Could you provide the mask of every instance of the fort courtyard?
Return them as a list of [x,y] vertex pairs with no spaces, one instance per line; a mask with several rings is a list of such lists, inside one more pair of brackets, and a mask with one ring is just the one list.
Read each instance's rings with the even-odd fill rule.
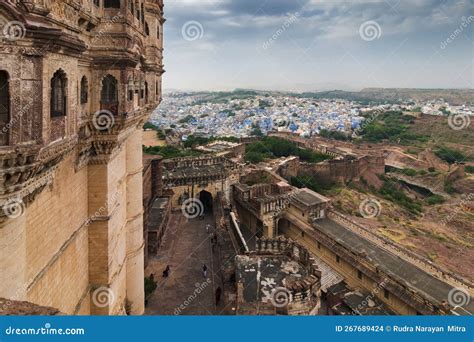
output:
[[[215,269],[211,238],[211,230],[207,230],[207,226],[212,226],[213,231],[215,222],[213,214],[209,213],[204,219],[197,218],[191,219],[187,218],[178,211],[170,215],[169,226],[164,236],[160,250],[156,256],[150,256],[145,275],[153,274],[158,283],[158,287],[148,301],[145,313],[149,315],[215,315],[220,313],[221,307],[216,307],[215,298],[215,290],[222,285],[218,270]],[[171,271],[167,277],[163,277],[162,273],[169,264]],[[202,268],[203,264],[207,266],[209,270],[206,277],[203,276]]]

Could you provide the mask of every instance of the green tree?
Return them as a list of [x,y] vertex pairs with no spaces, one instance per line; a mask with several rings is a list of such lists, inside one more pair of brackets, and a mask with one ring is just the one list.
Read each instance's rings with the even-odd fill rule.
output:
[[461,162],[466,161],[466,156],[460,151],[446,147],[447,146],[442,146],[435,149],[434,152],[439,158],[445,161],[450,164],[453,164],[457,162]]

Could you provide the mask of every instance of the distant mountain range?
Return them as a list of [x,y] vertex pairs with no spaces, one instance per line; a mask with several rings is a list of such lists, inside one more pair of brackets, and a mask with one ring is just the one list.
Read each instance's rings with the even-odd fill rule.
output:
[[[432,89],[398,88],[366,88],[359,91],[329,90],[324,91],[306,92],[270,91],[247,89],[236,89],[232,92],[200,91],[194,92],[202,94],[208,93],[211,94],[219,94],[223,96],[241,95],[245,94],[250,95],[282,95],[282,94],[320,99],[324,98],[329,99],[342,99],[365,102],[394,103],[411,100],[423,102],[442,99],[453,105],[461,105],[463,104],[474,105],[474,89]],[[169,89],[164,93],[181,92],[178,90],[173,90]]]
[[421,89],[399,88],[367,88],[360,91],[346,91],[338,90],[315,92],[310,92],[300,93],[299,95],[316,98],[328,98],[353,100],[367,102],[385,102],[394,103],[411,100],[423,102],[442,99],[453,105],[460,105],[465,104],[474,105],[474,90],[468,89]]
[[355,94],[359,94],[365,97],[380,99],[387,99],[392,100],[401,99],[405,100],[412,99],[419,101],[427,101],[437,99],[443,99],[449,103],[454,105],[469,104],[474,104],[474,89],[421,89],[399,88],[367,88]]

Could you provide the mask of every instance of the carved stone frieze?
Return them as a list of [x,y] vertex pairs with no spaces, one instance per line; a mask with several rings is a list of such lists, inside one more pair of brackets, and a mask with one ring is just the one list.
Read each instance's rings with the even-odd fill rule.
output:
[[[76,26],[78,21],[79,13],[76,8],[70,5],[74,3],[71,1],[53,1],[51,5],[51,11],[53,15],[63,19],[66,23],[72,26]],[[71,4],[68,3],[70,2]]]
[[52,183],[55,171],[60,162],[70,153],[77,144],[77,138],[65,139],[42,148],[36,145],[18,146],[10,150],[0,152],[0,207],[4,210],[0,210],[0,223],[9,215],[8,211],[8,207],[12,202],[16,205],[25,207],[31,203],[37,195],[43,191],[46,186]]
[[77,150],[76,167],[76,171],[89,164],[95,165],[108,163],[116,154],[119,151],[122,144],[134,130],[142,127],[150,112],[150,108],[144,108],[130,115],[115,116],[108,118],[108,125],[102,126],[95,122],[97,118],[92,118],[84,125],[79,130],[79,141]]

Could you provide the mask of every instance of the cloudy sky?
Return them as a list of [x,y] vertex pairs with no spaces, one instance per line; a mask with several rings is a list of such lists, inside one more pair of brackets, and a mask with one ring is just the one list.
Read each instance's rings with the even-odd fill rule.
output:
[[237,88],[302,91],[335,89],[356,90],[366,87],[466,88],[473,88],[474,82],[473,60],[474,56],[474,0],[359,0],[350,1],[332,0],[165,0],[165,65],[164,88],[186,90],[231,90]]

